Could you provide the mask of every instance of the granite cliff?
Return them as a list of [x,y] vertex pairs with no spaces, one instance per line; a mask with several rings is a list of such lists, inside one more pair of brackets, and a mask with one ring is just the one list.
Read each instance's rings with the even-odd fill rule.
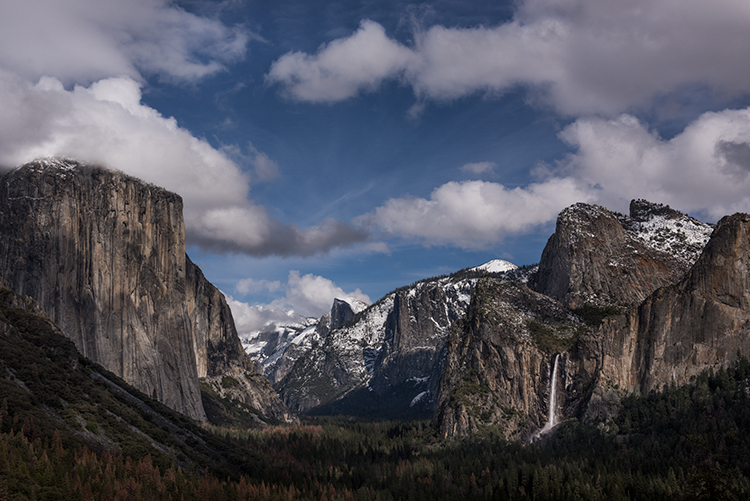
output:
[[204,276],[185,254],[185,237],[180,196],[120,173],[67,160],[35,160],[5,175],[0,182],[0,277],[16,292],[33,297],[84,356],[96,362],[168,406],[197,420],[206,420],[198,378],[212,384],[229,373],[242,381],[241,399],[268,417],[283,420],[289,415],[265,378],[259,378],[252,362],[243,351],[229,309],[221,293]]
[[[354,318],[356,314],[367,308],[368,304],[353,298],[343,299],[335,297],[330,312],[319,318],[310,317],[306,318],[297,317],[297,321],[281,322],[270,323],[260,330],[245,335],[242,341],[246,351],[254,361],[261,365],[264,375],[274,384],[282,380],[291,370],[297,360],[325,338],[329,332],[342,326]],[[292,317],[296,316],[295,312],[290,312]]]
[[739,356],[750,354],[750,214],[737,214],[721,219],[700,257],[688,274],[680,281],[656,291],[637,307],[624,314],[606,319],[601,326],[581,339],[579,375],[596,386],[585,414],[586,419],[608,419],[616,411],[621,395],[631,393],[644,394],[668,384],[685,384],[704,370],[725,367]]
[[[745,256],[750,249],[739,215],[722,221],[706,246],[713,228],[665,206],[640,200],[632,202],[629,217],[599,207],[579,203],[560,212],[555,233],[545,248],[538,270],[529,279],[530,290],[517,280],[483,279],[476,287],[466,319],[453,324],[434,422],[444,436],[466,435],[492,426],[510,437],[533,438],[541,427],[574,416],[591,421],[609,419],[617,409],[621,395],[645,392],[673,382],[681,385],[703,370],[726,365],[750,348],[747,313]],[[551,379],[556,358],[559,366],[554,386]],[[556,399],[551,410],[553,385]]]
[[573,345],[584,328],[582,321],[556,300],[530,290],[525,284],[498,278],[482,278],[475,288],[466,317],[453,324],[447,350],[447,355],[437,398],[437,407],[434,420],[443,437],[466,435],[491,427],[501,429],[508,437],[517,438],[526,437],[544,426],[551,397],[550,391],[554,356]]
[[558,217],[555,233],[551,236],[542,254],[539,269],[530,282],[533,289],[558,300],[567,306],[574,309],[586,306],[613,306],[625,308],[637,305],[658,288],[674,283],[684,275],[699,256],[712,231],[710,226],[663,205],[650,203],[642,200],[635,200],[630,204],[630,216],[618,214],[599,206],[579,203],[563,210]]

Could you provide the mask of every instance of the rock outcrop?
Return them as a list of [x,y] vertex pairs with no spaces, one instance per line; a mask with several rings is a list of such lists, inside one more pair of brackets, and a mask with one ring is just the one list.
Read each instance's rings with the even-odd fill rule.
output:
[[[555,355],[563,352],[575,342],[584,328],[582,322],[559,302],[531,290],[524,284],[496,278],[484,278],[477,283],[466,318],[453,324],[447,350],[447,356],[438,394],[435,424],[444,438],[470,434],[489,427],[497,428],[509,438],[527,437],[544,425],[551,400],[550,389]],[[562,384],[568,383],[562,375]]]
[[538,271],[530,283],[534,290],[554,298],[571,308],[580,308],[586,305],[628,307],[636,306],[656,289],[673,283],[682,278],[698,257],[712,230],[711,226],[662,205],[638,200],[631,202],[630,217],[617,214],[598,206],[579,203],[563,210],[557,220],[556,231],[550,238],[542,254]]
[[341,327],[354,318],[356,314],[367,308],[368,304],[353,298],[344,299],[334,298],[330,312],[319,318],[302,318],[292,311],[288,312],[291,317],[297,317],[295,321],[270,323],[261,330],[247,334],[242,341],[246,351],[254,361],[262,366],[264,375],[274,384],[280,382],[292,369],[297,359],[304,355],[323,340],[331,330]]
[[750,355],[750,216],[745,213],[722,218],[700,257],[688,274],[680,282],[656,291],[639,306],[626,314],[606,319],[599,329],[582,339],[580,374],[596,383],[596,390],[586,415],[590,419],[605,419],[611,416],[622,393],[644,394],[668,384],[685,384],[702,371],[726,366],[735,360],[739,354]]
[[[247,375],[250,402],[273,401],[275,396],[269,382],[258,382],[252,361],[244,353],[224,297],[186,256],[182,201],[178,195],[120,173],[65,160],[34,161],[5,175],[0,182],[0,274],[17,293],[34,297],[81,353],[172,408],[198,420],[205,420],[198,378],[216,378],[228,373]],[[283,419],[288,412],[280,402],[268,407],[270,417]]]
[[[535,293],[518,280],[482,279],[475,288],[467,317],[453,324],[434,421],[444,437],[470,434],[492,426],[510,437],[530,437],[548,421],[553,363],[559,353],[555,417],[560,419],[583,416],[588,420],[605,420],[616,412],[622,394],[647,391],[672,382],[684,383],[703,370],[725,365],[750,347],[747,313],[739,306],[747,302],[746,256],[750,249],[739,216],[722,221],[706,247],[712,227],[661,205],[638,200],[631,203],[630,216],[619,215],[597,206],[578,204],[561,211],[555,233],[549,240],[538,269],[528,281]],[[626,311],[624,315],[609,316],[600,326],[583,324],[587,307],[609,312]]]

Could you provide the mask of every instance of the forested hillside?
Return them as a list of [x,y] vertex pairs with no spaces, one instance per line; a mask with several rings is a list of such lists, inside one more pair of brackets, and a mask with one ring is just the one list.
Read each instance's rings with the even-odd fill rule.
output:
[[[747,392],[750,364],[744,357],[728,370],[703,374],[688,385],[623,399],[623,409],[609,428],[584,426],[572,419],[537,443],[510,442],[491,432],[455,441],[441,441],[429,422],[366,422],[346,419],[308,420],[301,424],[252,429],[201,427],[129,388],[145,405],[132,407],[131,399],[95,374],[107,375],[83,359],[75,369],[62,370],[72,363],[69,341],[61,337],[4,331],[0,334],[3,377],[0,381],[0,499],[251,499],[268,500],[523,499],[744,499],[750,490],[750,407]],[[29,329],[39,327],[39,318],[32,315],[21,319]]]

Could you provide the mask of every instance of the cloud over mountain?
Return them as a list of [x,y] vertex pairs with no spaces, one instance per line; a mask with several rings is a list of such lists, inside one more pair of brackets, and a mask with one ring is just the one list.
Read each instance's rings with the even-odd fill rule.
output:
[[737,211],[750,212],[750,108],[705,113],[674,137],[668,140],[662,138],[644,123],[629,115],[623,115],[615,119],[587,118],[578,120],[562,131],[561,137],[577,150],[562,163],[562,168],[578,181],[593,186],[597,200],[612,207],[623,208],[631,198],[643,197],[669,204],[687,211],[702,212],[714,220]]
[[[431,101],[447,102],[477,93],[495,97],[520,86],[526,89],[529,101],[575,119],[558,136],[573,149],[568,156],[537,170],[537,182],[513,189],[492,182],[449,182],[435,188],[429,197],[396,196],[356,219],[356,224],[387,237],[400,237],[431,245],[447,245],[473,249],[496,243],[508,235],[526,233],[552,220],[560,209],[575,201],[588,201],[624,209],[631,198],[650,198],[716,219],[725,213],[750,210],[748,175],[750,171],[749,109],[704,113],[673,138],[664,140],[646,123],[625,112],[649,110],[658,99],[700,87],[725,97],[750,94],[750,66],[739,63],[750,58],[750,8],[746,3],[723,0],[709,4],[696,0],[677,2],[669,0],[525,0],[518,3],[514,17],[503,24],[468,27],[435,26],[414,28],[412,41],[404,43],[388,35],[382,25],[366,19],[353,34],[325,43],[314,53],[289,52],[276,60],[265,77],[268,83],[278,85],[286,96],[298,101],[335,102],[380,89],[388,80],[412,87],[419,109]],[[493,171],[493,163],[466,164],[461,171],[476,175]]]
[[358,218],[356,222],[365,227],[382,232],[389,237],[398,237],[417,240],[427,245],[450,245],[466,249],[481,248],[501,240],[508,235],[528,232],[554,219],[561,208],[579,201],[588,201],[592,196],[574,179],[551,178],[544,182],[521,188],[509,189],[498,183],[479,181],[449,182],[433,190],[429,198],[407,197],[390,199],[373,211]]
[[479,181],[451,182],[435,188],[429,198],[411,197],[393,198],[356,220],[358,224],[391,237],[400,237],[432,245],[449,245],[469,249],[481,248],[501,240],[506,236],[528,233],[542,224],[551,222],[562,208],[578,201],[596,203],[622,211],[627,211],[629,200],[636,198],[655,200],[716,220],[726,214],[750,211],[750,108],[705,113],[672,139],[663,139],[645,123],[626,113],[613,119],[591,117],[578,119],[561,131],[560,138],[575,149],[555,166],[540,170],[545,180],[511,190],[498,183]]
[[363,240],[365,236],[345,223],[329,219],[306,230],[271,218],[265,208],[248,199],[252,181],[270,181],[278,175],[278,164],[250,144],[244,168],[233,159],[242,149],[231,146],[219,149],[142,102],[143,75],[155,75],[163,79],[192,83],[224,69],[224,64],[243,57],[252,34],[242,28],[224,26],[221,22],[185,12],[167,0],[136,0],[131,2],[80,0],[33,0],[26,2],[6,2],[0,5],[0,164],[7,169],[39,157],[65,156],[114,168],[176,192],[184,198],[187,235],[191,242],[208,249],[259,255],[311,255]]
[[[288,51],[283,43],[250,73],[232,74],[221,90],[233,104],[265,100],[275,130],[267,133],[254,117],[242,125],[261,138],[197,134],[158,110],[150,88],[199,87],[212,76],[229,74],[240,61],[246,61],[250,42],[261,38],[244,24],[231,25],[212,17],[193,14],[166,0],[30,0],[0,3],[0,169],[7,169],[39,156],[63,155],[116,168],[183,195],[188,240],[213,253],[241,253],[253,256],[313,256],[343,247],[388,249],[383,239],[402,238],[430,246],[454,246],[466,249],[485,249],[509,236],[536,231],[572,202],[587,201],[622,209],[630,198],[649,198],[715,218],[729,211],[749,210],[750,134],[748,108],[693,115],[683,131],[665,140],[645,119],[655,105],[696,87],[714,96],[750,95],[750,15],[747,3],[725,0],[708,3],[697,0],[524,0],[514,3],[513,18],[461,25],[415,25],[407,42],[367,15],[351,18],[360,25],[343,37],[340,18],[335,16],[325,33],[338,35],[314,51]],[[414,113],[438,101],[444,111],[471,95],[491,99],[522,87],[527,103],[552,112],[562,125],[558,138],[570,147],[569,153],[534,169],[536,175],[504,177],[513,156],[458,152],[451,160],[453,172],[427,188],[414,179],[433,179],[431,171],[420,172],[428,143],[437,151],[446,146],[424,141],[420,152],[396,143],[406,137],[417,139],[427,128],[405,119],[404,88],[381,99],[369,109],[346,112],[329,105],[366,93],[393,92],[400,84],[414,94]],[[379,192],[374,189],[338,213],[339,203],[303,215],[322,214],[305,228],[285,219],[366,185],[375,186],[379,176],[353,164],[383,165],[381,179],[402,179]],[[268,209],[257,196],[261,183],[290,181],[281,157],[297,163],[297,176],[309,176],[298,186],[315,195],[299,202],[281,189],[264,193],[280,210]],[[361,154],[377,156],[382,150],[415,163],[411,167],[386,156],[361,162],[341,154],[349,148],[360,151],[343,129],[362,130],[363,141],[384,145]],[[378,136],[379,123],[397,129],[401,123],[371,119],[392,113],[413,129],[390,137]],[[281,30],[278,41],[297,40],[313,35]],[[327,143],[307,134],[313,128],[330,131]],[[462,128],[472,123],[473,110],[457,120]],[[248,83],[264,74],[267,86]],[[326,154],[306,157],[319,148],[331,148]],[[348,127],[355,121],[367,121],[369,127]],[[277,149],[271,156],[254,145]],[[238,115],[218,117],[233,124]],[[320,108],[297,103],[328,103]],[[482,10],[477,2],[467,10]]]
[[[252,306],[230,296],[228,300],[234,316],[238,331],[241,336],[261,329],[270,323],[299,322],[305,317],[319,317],[329,312],[335,298],[360,301],[369,304],[372,300],[358,288],[351,292],[347,292],[330,280],[321,276],[310,274],[301,275],[298,270],[291,270],[284,288],[285,296],[265,305],[257,304]],[[245,279],[238,282],[235,291],[241,294],[251,293],[263,288],[275,291],[282,285],[276,282],[271,283],[249,279]]]

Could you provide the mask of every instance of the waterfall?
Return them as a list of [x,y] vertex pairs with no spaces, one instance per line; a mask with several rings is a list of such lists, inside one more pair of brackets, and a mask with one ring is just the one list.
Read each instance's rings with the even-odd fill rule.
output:
[[538,432],[537,437],[550,431],[557,423],[556,416],[557,398],[557,394],[556,390],[557,382],[558,366],[559,354],[556,354],[553,367],[552,375],[550,383],[550,394],[548,414],[548,418],[546,423],[542,429]]

